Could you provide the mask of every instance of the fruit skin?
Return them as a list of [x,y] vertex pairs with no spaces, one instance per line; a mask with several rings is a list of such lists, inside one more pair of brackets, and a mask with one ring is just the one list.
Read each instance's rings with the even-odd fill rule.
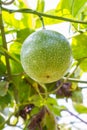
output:
[[61,34],[57,32],[51,30],[47,30],[43,29],[39,31],[37,31],[35,32],[28,36],[28,37],[24,42],[22,46],[21,53],[21,62],[25,72],[33,79],[38,82],[41,83],[50,83],[58,80],[65,75],[71,63],[71,49],[69,43],[65,37]]

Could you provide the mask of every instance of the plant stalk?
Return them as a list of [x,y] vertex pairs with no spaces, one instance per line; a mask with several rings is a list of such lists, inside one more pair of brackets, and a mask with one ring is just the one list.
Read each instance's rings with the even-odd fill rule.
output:
[[[3,21],[2,14],[1,3],[0,6],[0,27],[2,39],[2,45],[5,50],[8,50],[6,40],[5,34]],[[6,64],[7,70],[7,74],[10,80],[11,76],[11,72],[9,60],[9,57],[6,52],[4,52]]]
[[87,81],[82,80],[78,79],[72,78],[63,77],[64,80],[68,79],[67,80],[67,81],[79,83],[83,83],[87,84]]
[[72,19],[59,16],[52,15],[44,13],[39,12],[34,10],[25,8],[23,9],[13,10],[2,7],[2,10],[10,13],[17,13],[15,12],[24,13],[29,13],[37,15],[40,17],[41,16],[49,18],[56,19],[68,22],[78,23],[83,24],[87,24],[87,21],[76,20]]

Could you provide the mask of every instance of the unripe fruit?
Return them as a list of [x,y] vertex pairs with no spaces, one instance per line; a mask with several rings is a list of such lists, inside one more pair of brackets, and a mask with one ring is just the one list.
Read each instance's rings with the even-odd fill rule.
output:
[[41,83],[48,83],[56,81],[63,77],[66,73],[71,63],[71,49],[69,43],[65,37],[61,34],[57,32],[49,30],[41,29],[43,30],[37,31],[28,36],[28,37],[24,42],[21,51],[21,62],[25,72],[33,79],[38,82]]

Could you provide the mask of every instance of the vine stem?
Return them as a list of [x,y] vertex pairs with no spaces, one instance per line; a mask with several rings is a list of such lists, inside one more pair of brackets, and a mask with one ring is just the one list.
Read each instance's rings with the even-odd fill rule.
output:
[[82,119],[77,115],[68,110],[62,110],[68,112],[70,115],[75,117],[82,122],[87,125],[87,122]]
[[9,116],[7,120],[5,120],[1,125],[0,123],[0,128],[4,127],[5,123],[6,124],[10,126],[16,126],[16,125],[18,122],[18,117],[17,120],[15,123],[16,124],[11,124],[10,121],[11,117],[15,115],[16,113],[16,111],[14,112]]
[[2,7],[2,10],[10,13],[17,13],[15,12],[24,13],[29,13],[37,15],[40,17],[41,16],[54,19],[62,20],[67,22],[71,22],[83,24],[87,24],[87,22],[86,21],[76,20],[63,17],[59,16],[52,15],[44,13],[39,12],[31,9],[27,9],[27,8],[15,10],[9,9]]
[[82,80],[78,79],[72,78],[63,77],[64,80],[68,79],[67,80],[67,81],[79,83],[86,83],[87,85],[87,81]]
[[[4,28],[3,20],[2,16],[2,12],[1,3],[0,4],[0,26],[2,39],[3,48],[7,50],[8,50],[6,40]],[[10,80],[11,77],[11,69],[10,68],[9,57],[6,52],[4,52],[6,64],[7,69],[7,73],[9,77]]]
[[8,5],[12,4],[15,0],[11,0],[10,2],[5,2],[1,1],[2,4],[4,5]]

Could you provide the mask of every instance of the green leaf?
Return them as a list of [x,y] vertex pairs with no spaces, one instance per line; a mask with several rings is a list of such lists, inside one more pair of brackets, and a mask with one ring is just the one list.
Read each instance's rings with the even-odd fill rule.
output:
[[38,0],[37,3],[37,5],[36,10],[42,12],[44,12],[45,2],[44,0]]
[[0,113],[0,129],[2,130],[4,128],[4,124],[5,120],[3,116],[2,115],[4,114]]
[[6,81],[0,81],[0,96],[5,96],[7,94],[9,83]]
[[72,7],[73,5],[72,10],[72,14],[75,18],[76,17],[81,13],[82,9],[84,9],[84,6],[87,2],[87,0],[73,0],[73,4]]
[[[14,17],[17,16],[17,12],[16,14],[13,13],[11,14],[7,12],[3,12],[3,19],[8,26],[8,27],[12,27],[16,29],[20,29],[25,28],[25,26],[22,20],[22,18],[18,19]],[[20,16],[22,17],[21,13]]]
[[48,107],[52,113],[53,112],[55,115],[59,116],[61,111],[62,110],[66,108],[63,106],[59,106],[57,102],[57,99],[49,97],[47,100],[47,102],[46,102]]
[[[35,95],[35,94],[33,86],[32,87],[33,80],[27,77],[28,76],[24,77],[26,76],[21,76],[21,74],[17,75],[16,75],[12,78],[13,80],[12,79],[13,83],[11,87],[10,86],[10,91],[15,94],[16,92],[17,94],[13,96],[16,96],[18,101],[22,104],[25,103],[23,104],[29,103],[34,104],[33,101],[34,103],[33,99],[34,100],[33,98],[31,99],[32,94],[34,97]],[[35,98],[35,104],[36,102],[37,104],[36,99],[38,96],[37,94]]]
[[12,54],[16,55],[20,55],[21,47],[22,46],[20,42],[15,42],[11,44],[9,48],[9,52]]
[[[66,10],[62,13],[61,11],[54,9],[52,9],[44,13],[55,16],[66,17],[71,18],[71,16],[68,10]],[[47,25],[51,25],[59,23],[64,22],[64,21],[57,19],[50,18],[44,17],[44,24]],[[39,17],[37,17],[36,22],[36,26],[34,27],[38,28],[42,26],[42,25],[41,21]]]
[[[21,20],[23,23],[25,27],[23,28],[30,28],[35,29],[35,15],[31,14],[27,14],[23,13],[22,15],[22,19]],[[22,27],[21,29],[23,29]]]
[[13,59],[18,59],[16,60],[20,62],[15,62],[17,61],[14,60],[10,60],[10,64],[12,73],[15,74],[23,72],[23,69],[21,65],[20,60],[20,54],[21,46],[22,44],[18,42],[14,42],[14,43],[10,45],[9,50],[10,55],[13,57],[15,58]]
[[31,112],[30,115],[33,116],[37,114],[38,112],[39,114],[40,109],[38,107],[34,107]]
[[[44,18],[45,25],[49,25],[59,23],[63,21],[56,19],[51,18],[53,19],[49,18]],[[46,12],[45,13],[50,15],[57,16],[62,16],[62,14],[58,11],[56,9],[52,9]]]
[[26,102],[29,100],[30,95],[32,92],[31,87],[26,81],[22,80],[18,83],[20,84],[17,86],[18,92],[19,100],[21,103]]
[[0,115],[0,125],[5,121],[3,117]]
[[[2,45],[2,39],[0,35],[0,45]],[[1,34],[0,34],[1,35]]]
[[81,61],[80,66],[83,71],[87,71],[87,57],[86,59],[87,55],[87,33],[82,33],[72,38],[72,45],[71,43],[72,49],[72,53],[75,59],[81,59]]
[[77,103],[82,103],[82,101],[83,99],[81,90],[76,90],[72,92],[72,101],[76,102]]
[[30,98],[30,102],[32,102],[35,106],[39,107],[43,105],[45,101],[43,102],[39,95],[35,94],[33,94]]
[[49,97],[47,99],[47,104],[55,105],[59,105],[57,103],[57,99]]
[[15,0],[15,3],[14,3],[16,7],[21,8],[27,8],[27,6],[23,0],[19,0],[16,2]]
[[11,70],[12,74],[19,74],[23,72],[24,72],[22,67],[21,64],[19,64],[16,62],[12,60],[10,62]]
[[47,111],[45,115],[45,121],[47,129],[48,130],[57,130],[57,123],[54,115],[48,108]]
[[3,10],[3,19],[6,24],[7,24],[6,28],[9,32],[9,27],[13,28],[14,29],[18,30],[26,28],[34,28],[34,15],[32,14],[28,14],[22,13],[24,14],[20,13],[12,13],[4,12]]
[[[33,29],[25,28],[23,29],[22,29],[18,31],[17,32],[17,41],[21,43],[23,43],[26,38],[32,33],[35,31]],[[26,32],[26,33],[25,34],[25,32]]]
[[66,108],[63,106],[54,105],[48,104],[49,109],[57,116],[60,116],[62,110]]
[[6,67],[2,61],[0,59],[0,75],[1,77],[4,73],[5,75],[6,69]]
[[63,12],[63,11],[68,10],[69,10],[70,14],[71,13],[73,2],[73,0],[66,0],[66,3],[64,0],[60,0],[60,2],[58,4],[56,9]]
[[2,97],[1,95],[0,98],[0,106],[2,109],[3,111],[4,107],[8,107],[8,106],[11,102],[11,97],[9,93],[6,94],[6,95]]
[[[35,26],[34,27],[35,23],[35,16],[33,14],[19,13],[15,13],[14,17],[15,15],[16,19],[15,17],[15,23],[13,23],[13,26],[18,30],[26,28],[33,28],[34,30]],[[20,0],[16,2],[16,5],[19,9],[28,8],[30,7],[26,4],[24,4],[28,2],[27,1],[23,2],[24,1]],[[10,22],[9,19],[8,21]],[[28,6],[28,7],[27,8],[27,6]],[[19,19],[19,17],[20,17],[20,18]],[[5,20],[6,20],[6,19],[5,18]],[[14,26],[14,24],[15,24],[15,25]],[[25,32],[25,34],[26,34],[26,33]]]
[[68,10],[72,16],[76,17],[77,15],[81,13],[82,9],[83,8],[84,8],[85,3],[86,5],[87,0],[66,0],[66,3],[64,0],[60,0],[59,4],[57,5],[57,9],[62,11],[63,13],[64,10]]
[[73,104],[75,109],[81,114],[83,113],[87,113],[87,107],[86,107],[81,104],[80,104],[74,103],[76,104]]

